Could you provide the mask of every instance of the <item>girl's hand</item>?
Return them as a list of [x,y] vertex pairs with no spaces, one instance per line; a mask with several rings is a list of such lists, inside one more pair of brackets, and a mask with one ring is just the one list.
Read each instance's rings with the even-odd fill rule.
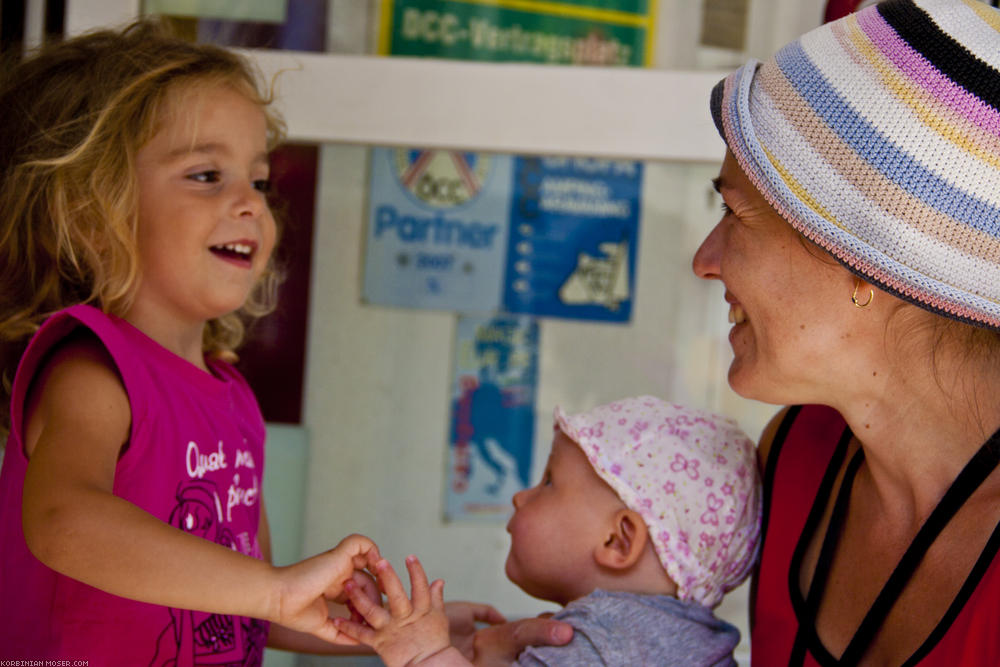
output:
[[364,619],[365,625],[343,619],[335,619],[335,623],[341,632],[355,640],[373,647],[388,667],[416,664],[433,657],[429,662],[438,662],[439,658],[451,662],[445,655],[458,654],[449,644],[448,621],[443,600],[443,580],[437,580],[431,585],[418,559],[411,555],[406,559],[411,585],[412,600],[407,595],[399,578],[387,560],[377,558],[369,562],[369,568],[373,570],[387,598],[388,610],[379,606],[350,583],[347,589],[351,603]]
[[363,599],[373,606],[371,595],[378,597],[378,593],[362,583],[365,576],[363,571],[370,562],[378,562],[380,558],[377,547],[369,538],[359,535],[351,535],[344,539],[333,549],[290,566],[279,568],[279,591],[277,600],[270,620],[292,629],[310,633],[330,643],[356,645],[357,641],[341,633],[328,612],[327,600],[343,601],[345,597],[345,585],[356,592],[350,599]]

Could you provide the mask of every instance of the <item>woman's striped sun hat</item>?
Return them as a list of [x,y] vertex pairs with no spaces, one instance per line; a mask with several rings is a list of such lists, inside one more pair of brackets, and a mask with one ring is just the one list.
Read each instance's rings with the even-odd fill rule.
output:
[[716,125],[743,170],[780,215],[862,278],[918,306],[977,326],[1000,330],[1000,11],[976,0],[887,0],[809,32],[764,63],[753,60],[716,85],[710,105]]

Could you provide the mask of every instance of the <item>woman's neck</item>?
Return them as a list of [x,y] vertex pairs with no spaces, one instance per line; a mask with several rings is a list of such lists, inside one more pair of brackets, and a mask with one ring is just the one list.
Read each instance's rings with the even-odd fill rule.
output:
[[932,363],[918,364],[911,359],[900,359],[896,365],[885,364],[883,373],[875,372],[836,407],[845,418],[865,452],[866,471],[884,507],[911,514],[915,520],[922,521],[933,509],[945,491],[967,462],[1000,425],[1000,367],[939,349]]

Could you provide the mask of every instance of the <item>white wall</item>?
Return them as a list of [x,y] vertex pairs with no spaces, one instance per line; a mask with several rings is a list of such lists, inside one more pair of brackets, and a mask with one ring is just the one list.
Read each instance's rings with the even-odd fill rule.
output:
[[[305,425],[312,438],[307,482],[304,555],[324,550],[351,531],[370,535],[397,566],[409,552],[420,556],[432,577],[445,577],[447,598],[490,601],[511,617],[533,614],[553,607],[526,596],[504,578],[503,566],[509,542],[502,523],[443,523],[442,516],[455,314],[362,305],[360,300],[368,149],[359,147],[327,146],[322,151],[321,176],[324,186],[317,213],[309,335]],[[729,357],[727,311],[720,285],[697,280],[690,270],[690,256],[719,214],[719,204],[708,182],[717,172],[716,165],[649,163],[644,176],[637,283],[633,320],[628,326],[547,319],[541,321],[537,436],[537,458],[547,457],[552,408],[559,402],[573,412],[623,396],[649,393],[734,415],[754,438],[775,408],[735,398],[724,382]],[[745,591],[735,591],[720,612],[745,629]]]

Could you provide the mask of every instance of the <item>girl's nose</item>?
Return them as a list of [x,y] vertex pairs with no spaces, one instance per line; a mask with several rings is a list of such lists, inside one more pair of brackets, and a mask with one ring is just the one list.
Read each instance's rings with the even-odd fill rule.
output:
[[254,219],[262,215],[268,206],[265,193],[261,192],[250,181],[234,186],[238,188],[235,196],[234,209],[237,217],[249,217]]
[[720,279],[720,264],[722,253],[722,223],[720,222],[711,231],[703,241],[694,255],[692,262],[692,269],[695,275],[703,279]]

